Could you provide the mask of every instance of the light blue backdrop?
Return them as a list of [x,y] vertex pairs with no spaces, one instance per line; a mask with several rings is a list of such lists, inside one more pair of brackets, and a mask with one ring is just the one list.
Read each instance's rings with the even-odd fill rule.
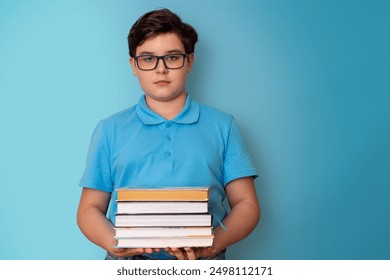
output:
[[251,236],[230,248],[228,259],[390,259],[390,70],[390,16],[389,1],[227,1],[133,1],[102,1],[0,0],[0,259],[103,259],[104,252],[85,238],[77,228],[75,216],[81,189],[77,186],[83,169],[91,132],[99,120],[134,104],[142,93],[129,68],[126,36],[133,22],[146,11],[167,6],[196,28],[201,36],[196,51],[196,64],[189,82],[189,92],[199,101],[231,113],[235,116],[254,160],[262,176],[256,183],[262,210],[262,221]]

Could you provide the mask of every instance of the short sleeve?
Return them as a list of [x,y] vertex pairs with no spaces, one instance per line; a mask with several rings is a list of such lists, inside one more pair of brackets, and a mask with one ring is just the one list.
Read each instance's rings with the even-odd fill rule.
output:
[[106,192],[112,192],[113,188],[113,183],[111,179],[110,165],[109,148],[109,140],[107,136],[103,122],[100,122],[95,129],[92,135],[87,156],[85,169],[79,185],[83,187],[93,188],[99,190]]
[[258,177],[257,172],[252,162],[245,145],[239,130],[232,117],[230,129],[228,137],[225,151],[224,164],[224,187],[232,180],[240,178],[253,176],[254,178]]

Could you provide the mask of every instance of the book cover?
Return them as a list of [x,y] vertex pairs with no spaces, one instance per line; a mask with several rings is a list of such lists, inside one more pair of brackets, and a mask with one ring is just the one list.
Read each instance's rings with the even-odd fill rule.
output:
[[197,237],[192,237],[170,238],[169,237],[165,238],[133,238],[119,239],[117,246],[119,248],[151,248],[186,247],[207,247],[213,245],[213,236],[207,236]]
[[173,226],[179,227],[196,226],[212,226],[212,214],[134,214],[116,214],[115,227],[143,227],[152,226],[156,227]]
[[209,197],[209,187],[174,187],[166,188],[168,187],[160,188],[142,188],[129,187],[117,189],[117,200],[120,201],[208,201]]
[[209,236],[213,234],[212,227],[124,227],[122,228],[115,228],[115,238],[119,239],[122,238],[147,237],[177,237],[200,236]]
[[117,214],[137,214],[160,213],[208,213],[208,201],[184,201],[186,202],[178,201],[146,201],[142,202],[138,201],[117,201]]

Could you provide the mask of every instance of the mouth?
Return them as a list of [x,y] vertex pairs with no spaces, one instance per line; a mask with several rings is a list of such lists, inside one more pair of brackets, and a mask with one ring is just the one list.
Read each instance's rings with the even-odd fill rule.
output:
[[170,82],[171,81],[163,80],[159,80],[153,83],[159,86],[165,86],[169,84]]

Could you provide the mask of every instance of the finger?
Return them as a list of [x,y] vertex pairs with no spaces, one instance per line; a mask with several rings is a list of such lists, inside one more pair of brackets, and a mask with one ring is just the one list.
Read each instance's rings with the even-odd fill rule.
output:
[[143,254],[146,251],[142,248],[126,248],[126,251],[121,254],[123,256],[131,256]]
[[184,249],[186,253],[188,261],[189,260],[194,260],[196,259],[196,255],[195,251],[191,248],[189,247],[185,247]]
[[125,248],[119,248],[113,247],[111,251],[112,254],[118,256],[125,256],[127,254],[127,250],[129,249]]
[[143,248],[136,248],[132,250],[132,253],[135,255],[143,254],[145,251],[145,249]]
[[208,247],[205,249],[211,254],[216,254],[216,251],[214,247],[212,246]]
[[113,253],[117,253],[122,252],[126,250],[126,248],[119,248],[117,247],[118,241],[119,240],[114,239],[111,244],[111,250]]
[[174,255],[174,252],[169,248],[164,248],[164,249],[168,254],[173,255]]
[[114,248],[116,247],[112,248],[112,252],[117,253],[123,252],[126,251],[126,248]]
[[184,260],[188,257],[186,255],[181,249],[177,248],[171,248],[172,251],[174,256],[179,260]]
[[112,251],[112,254],[118,257],[125,257],[131,255],[129,252],[130,251],[126,248],[119,248],[121,249],[116,249]]
[[151,248],[147,248],[144,250],[146,252],[144,253],[151,254],[155,251]]

